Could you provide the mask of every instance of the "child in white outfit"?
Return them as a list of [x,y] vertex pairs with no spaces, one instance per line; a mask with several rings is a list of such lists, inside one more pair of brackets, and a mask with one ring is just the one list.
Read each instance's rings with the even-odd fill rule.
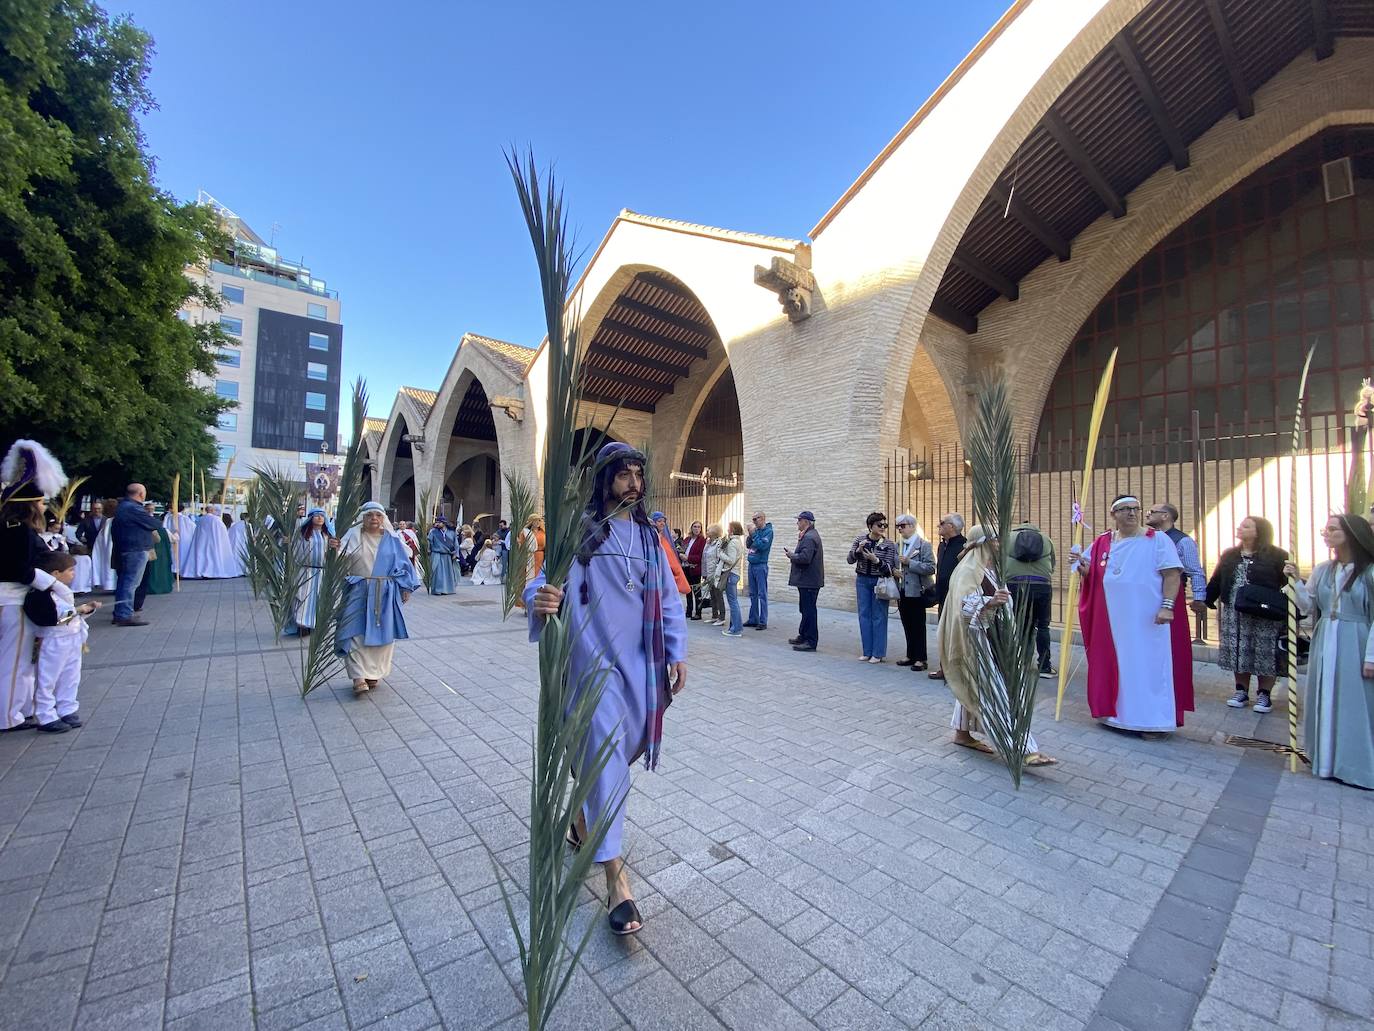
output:
[[60,733],[79,725],[77,693],[81,677],[84,646],[89,634],[84,617],[100,607],[100,602],[90,602],[77,606],[71,588],[76,572],[75,560],[65,552],[54,552],[40,558],[36,565],[52,575],[56,581],[47,592],[31,591],[25,605],[26,614],[32,612],[37,641],[35,714],[40,732]]

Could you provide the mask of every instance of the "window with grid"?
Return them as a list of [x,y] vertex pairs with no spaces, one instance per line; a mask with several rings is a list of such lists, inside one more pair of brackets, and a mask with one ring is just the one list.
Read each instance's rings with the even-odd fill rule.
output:
[[[1374,351],[1374,131],[1364,128],[1330,131],[1293,149],[1198,213],[1142,258],[1101,302],[1073,339],[1050,388],[1040,425],[1040,438],[1085,438],[1098,381],[1112,348],[1119,348],[1107,422],[1125,433],[1190,427],[1194,410],[1205,437],[1247,439],[1246,450],[1255,456],[1286,451],[1285,426],[1291,426],[1301,368],[1309,347],[1316,344],[1304,408],[1309,420],[1328,422],[1350,408]],[[1323,191],[1322,163],[1349,156],[1355,184],[1355,196],[1328,202]]]

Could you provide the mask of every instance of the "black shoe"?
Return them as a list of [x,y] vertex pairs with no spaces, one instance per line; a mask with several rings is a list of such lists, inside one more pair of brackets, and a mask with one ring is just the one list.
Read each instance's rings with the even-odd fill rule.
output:
[[797,637],[789,638],[787,643],[794,646],[803,643],[802,637]]
[[1052,665],[1047,663],[1041,667],[1039,674],[1040,678],[1050,679],[1058,676],[1058,672]]
[[38,723],[37,730],[49,733],[65,733],[71,728],[59,718],[48,723]]
[[0,733],[7,733],[38,729],[38,723],[34,717],[28,717],[20,724],[13,727],[0,729]]
[[913,665],[914,660],[910,659],[897,660],[896,665],[905,667]]
[[793,645],[793,650],[801,652],[813,652],[817,650],[817,646],[813,644],[808,644],[802,643],[800,644]]
[[83,725],[82,721],[77,714],[73,713],[60,717],[60,720],[65,723],[70,727],[77,728]]
[[741,625],[744,627],[752,628],[757,627],[757,624],[753,622],[746,622]]
[[753,627],[758,631],[762,631],[767,629],[767,624],[758,624]]
[[[608,921],[611,931],[618,936],[624,936],[637,933],[643,927],[643,919],[633,899],[627,899],[608,912]],[[641,925],[633,930],[626,929],[631,922]]]
[[127,619],[116,619],[112,620],[112,624],[116,626],[127,627],[145,626],[149,625],[148,621],[138,618],[131,618]]

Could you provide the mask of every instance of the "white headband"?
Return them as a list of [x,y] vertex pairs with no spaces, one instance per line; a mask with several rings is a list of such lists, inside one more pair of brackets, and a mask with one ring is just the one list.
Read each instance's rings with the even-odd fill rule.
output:
[[1114,513],[1120,508],[1133,505],[1140,508],[1140,502],[1138,498],[1130,496],[1124,496],[1116,500],[1111,507],[1111,512]]

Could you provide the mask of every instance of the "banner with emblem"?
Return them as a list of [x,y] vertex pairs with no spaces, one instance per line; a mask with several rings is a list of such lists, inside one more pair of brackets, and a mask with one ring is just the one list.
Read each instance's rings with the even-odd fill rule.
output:
[[338,468],[333,465],[311,463],[306,466],[306,477],[310,498],[322,504],[330,500],[337,493],[338,481]]

